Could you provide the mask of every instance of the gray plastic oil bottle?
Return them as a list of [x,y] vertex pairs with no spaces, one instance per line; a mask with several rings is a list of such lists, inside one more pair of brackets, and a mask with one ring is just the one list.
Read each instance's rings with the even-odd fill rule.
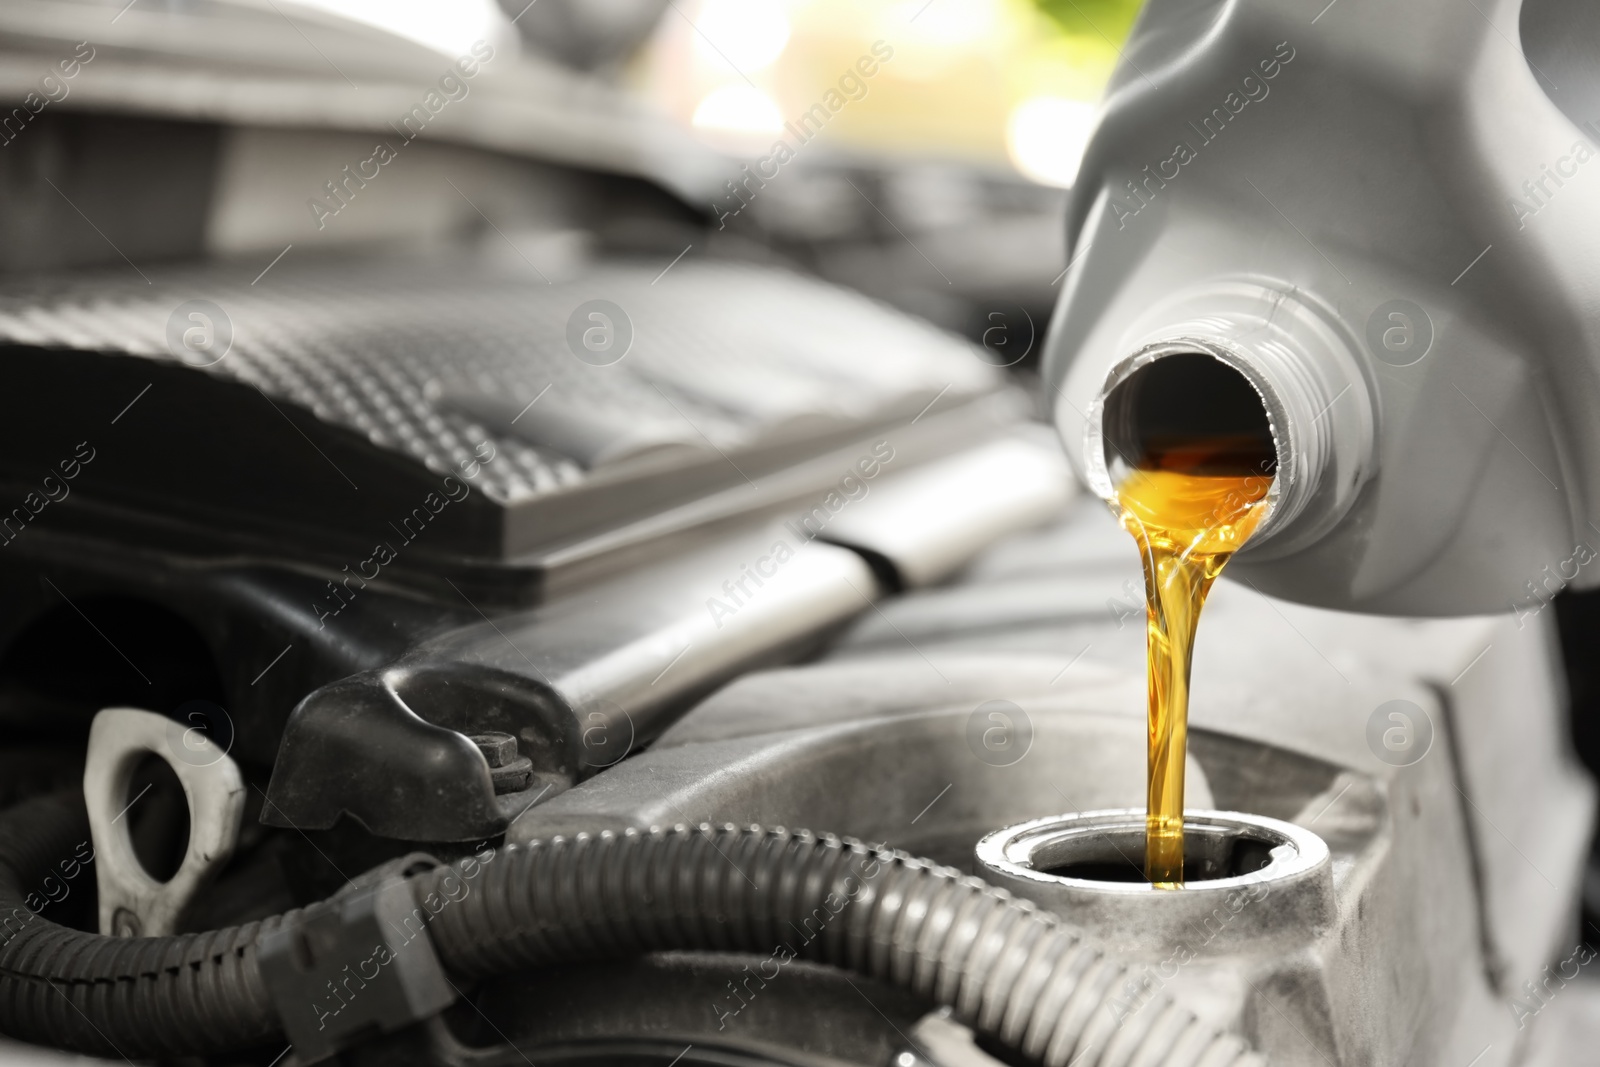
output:
[[[1560,587],[1600,584],[1600,3],[1562,0],[1151,0],[1127,44],[1068,208],[1070,264],[1051,328],[1044,366],[1054,418],[1078,471],[1099,495],[1110,498],[1117,452],[1173,404],[1229,418],[1222,396],[1241,374],[1261,398],[1278,461],[1267,518],[1229,572],[1266,593],[1336,608],[1413,615],[1538,611]],[[1197,376],[1169,355],[1212,355],[1215,374]]]

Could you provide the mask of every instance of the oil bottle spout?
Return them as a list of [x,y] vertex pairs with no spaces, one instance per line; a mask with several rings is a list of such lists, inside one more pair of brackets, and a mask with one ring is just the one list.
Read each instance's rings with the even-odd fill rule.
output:
[[1266,487],[1266,512],[1245,550],[1258,560],[1292,552],[1322,537],[1348,510],[1371,471],[1374,431],[1373,404],[1361,366],[1334,321],[1304,296],[1258,284],[1237,281],[1188,294],[1155,311],[1141,323],[1125,353],[1112,364],[1088,411],[1083,447],[1084,472],[1091,489],[1108,502],[1116,501],[1116,488],[1129,470],[1158,463],[1158,457],[1176,441],[1208,449],[1207,462],[1261,480]]

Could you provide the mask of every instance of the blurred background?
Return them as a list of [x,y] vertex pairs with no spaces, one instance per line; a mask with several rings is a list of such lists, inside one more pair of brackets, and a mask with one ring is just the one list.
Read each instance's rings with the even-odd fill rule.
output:
[[[484,251],[558,280],[579,273],[587,257],[609,253],[713,255],[775,262],[849,286],[980,342],[993,363],[1028,373],[1063,269],[1063,207],[1104,88],[1139,6],[1138,0],[534,0],[5,0],[0,3],[0,96],[15,103],[0,149],[0,187],[15,209],[0,219],[0,272],[206,259],[264,265],[291,246],[294,257],[484,238]],[[420,132],[400,122],[477,42],[491,54]],[[377,132],[406,157],[376,180],[354,181],[344,167],[369,168]],[[91,56],[70,80],[50,74],[74,50]]]
[[784,123],[801,114],[876,41],[891,43],[894,53],[860,101],[841,111],[822,150],[835,157],[950,162],[1021,175],[1044,185],[1070,187],[1094,116],[1094,107],[1140,4],[1134,0],[784,0],[684,0],[681,17],[665,19],[626,69],[627,84],[716,146],[763,154]]
[[[1095,107],[1140,5],[1133,0],[674,0],[644,46],[621,67],[622,83],[712,148],[749,161],[769,157],[780,140],[796,149],[778,179],[751,195],[747,211],[770,240],[821,273],[999,348],[1005,334],[1011,351],[995,351],[998,363],[1018,354],[1017,305],[1042,329],[1062,262],[1061,190],[1070,187],[1095,119]],[[854,91],[815,138],[802,119],[864,56],[893,51]],[[725,207],[742,206],[731,193]]]

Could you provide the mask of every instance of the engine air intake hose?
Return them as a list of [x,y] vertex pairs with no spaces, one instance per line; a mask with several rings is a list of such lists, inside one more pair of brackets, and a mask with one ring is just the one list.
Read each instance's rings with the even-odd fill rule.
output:
[[[1164,1067],[1243,1067],[1261,1062],[1236,1037],[1220,1034],[1162,994],[1136,993],[1127,965],[1096,949],[1056,917],[985,882],[898,852],[804,831],[702,826],[566,837],[504,848],[490,861],[466,860],[412,876],[418,903],[433,900],[430,939],[445,966],[463,976],[487,977],[513,970],[677,948],[766,952],[783,942],[803,955],[910,989],[946,1006],[981,1033],[1049,1067],[1137,1064]],[[259,1044],[282,1032],[260,974],[255,947],[261,934],[297,920],[298,912],[220,931],[163,938],[118,939],[71,930],[32,915],[25,902],[41,878],[88,836],[80,799],[58,796],[28,802],[0,816],[0,1031],[29,1040],[89,1052],[137,1057],[209,1053]]]

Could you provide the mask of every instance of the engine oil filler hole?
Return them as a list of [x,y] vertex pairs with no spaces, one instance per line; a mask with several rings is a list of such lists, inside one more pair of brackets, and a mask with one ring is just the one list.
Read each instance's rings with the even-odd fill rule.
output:
[[[1082,842],[1086,847],[1070,859],[1054,862],[1050,856],[1036,854],[1033,858],[1034,869],[1045,875],[1086,881],[1134,883],[1146,882],[1142,835],[1136,831],[1126,835],[1126,842],[1118,842],[1110,836],[1101,836]],[[1185,833],[1183,881],[1189,883],[1247,876],[1263,870],[1272,863],[1274,843],[1250,836]]]
[[[1171,896],[1145,879],[1142,865],[1147,816],[1141,809],[1117,809],[1048,816],[992,832],[977,843],[975,855],[980,876],[1053,908],[1059,903],[1071,910],[1093,897]],[[1185,813],[1185,881],[1189,897],[1265,883],[1279,885],[1302,878],[1328,863],[1328,847],[1316,834],[1304,827],[1259,815],[1195,809]]]

